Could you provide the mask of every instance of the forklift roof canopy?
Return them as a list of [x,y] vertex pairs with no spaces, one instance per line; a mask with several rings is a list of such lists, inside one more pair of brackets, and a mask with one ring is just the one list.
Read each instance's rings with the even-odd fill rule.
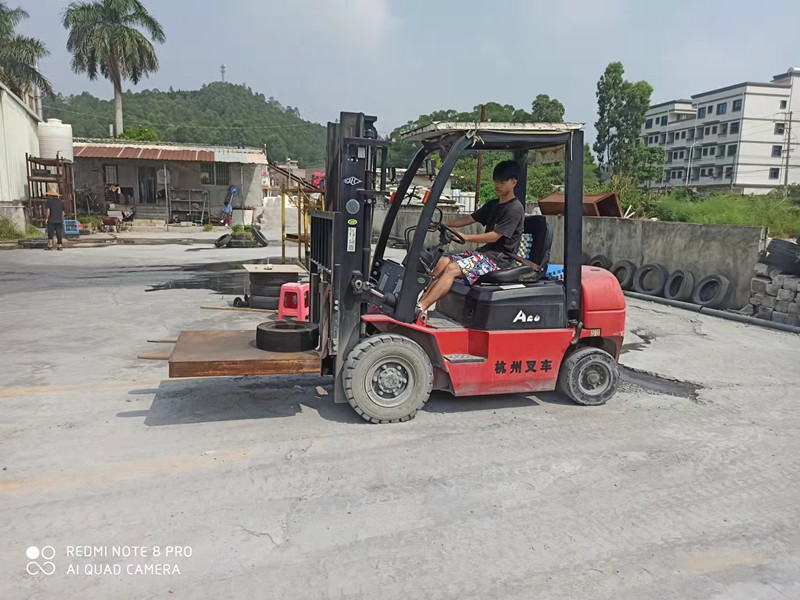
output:
[[465,135],[473,139],[473,146],[478,149],[531,149],[551,146],[563,143],[564,134],[569,134],[582,129],[583,123],[524,123],[502,122],[435,122],[409,131],[403,134],[404,139],[420,141],[425,144],[434,143]]

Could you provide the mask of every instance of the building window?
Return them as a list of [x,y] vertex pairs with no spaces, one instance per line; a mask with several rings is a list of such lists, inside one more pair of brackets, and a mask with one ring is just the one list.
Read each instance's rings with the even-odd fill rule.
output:
[[105,184],[111,184],[118,185],[119,183],[117,165],[103,165],[104,181]]
[[709,115],[713,115],[714,113],[714,109],[713,105],[711,105],[707,107],[707,114]]
[[781,157],[782,155],[782,146],[778,145],[773,145],[772,148],[771,156],[774,157]]
[[777,123],[775,124],[774,133],[776,135],[783,135],[785,131],[785,123]]
[[725,155],[725,146],[719,146],[717,149],[716,157],[724,157]]
[[720,127],[719,131],[720,135],[727,135],[728,125],[726,122],[725,124],[721,124]]
[[698,109],[698,118],[702,119],[703,118],[706,116],[706,108],[704,107]]
[[716,107],[716,111],[717,115],[719,115],[726,114],[727,110],[727,102],[723,102],[725,103],[718,103]]
[[737,146],[736,144],[732,144],[727,147],[727,156],[733,156],[735,155],[737,150]]
[[680,151],[680,153],[679,158],[682,159],[684,158],[684,151]]
[[780,168],[770,168],[769,171],[769,179],[775,180],[779,179]]
[[704,132],[705,135],[710,135],[710,132],[711,128],[709,127],[705,127]]
[[648,119],[647,119],[645,123],[645,129],[649,129],[652,128],[652,124],[653,122],[652,118]]
[[216,185],[225,186],[229,185],[230,179],[229,163],[201,163],[200,167],[201,179],[201,184],[206,185]]
[[729,166],[725,168],[725,178],[727,179],[731,179],[732,175],[733,167]]
[[734,122],[730,123],[729,133],[732,134],[738,134],[739,132],[740,126],[740,122]]
[[742,101],[741,99],[737,99],[732,102],[732,112],[736,112],[741,110],[742,106]]
[[787,107],[787,101],[785,100],[781,100],[780,103],[780,109],[786,109]]
[[702,156],[707,156],[708,154],[708,150],[710,150],[706,147],[702,149]]
[[717,126],[713,126],[711,132],[713,134],[717,134],[718,129]]
[[686,139],[687,133],[686,131],[682,131],[681,134],[681,139]]

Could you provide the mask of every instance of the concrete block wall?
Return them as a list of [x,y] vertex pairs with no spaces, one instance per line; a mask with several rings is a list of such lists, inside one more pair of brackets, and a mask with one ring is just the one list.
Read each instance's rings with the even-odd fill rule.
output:
[[[767,232],[766,227],[748,227],[694,224],[601,217],[583,217],[583,248],[588,255],[604,254],[614,261],[626,259],[639,266],[650,263],[659,263],[671,272],[679,268],[692,272],[697,281],[708,275],[715,274],[724,276],[731,281],[732,292],[725,308],[741,308],[749,302],[752,273],[760,252],[766,248]],[[548,217],[549,224],[555,229],[551,258],[552,263],[563,262],[563,216]]]

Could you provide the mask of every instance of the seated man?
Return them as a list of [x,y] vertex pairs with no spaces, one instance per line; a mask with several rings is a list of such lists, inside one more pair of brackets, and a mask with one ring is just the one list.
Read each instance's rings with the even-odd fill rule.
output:
[[515,254],[520,243],[525,215],[522,203],[516,199],[514,190],[518,180],[520,167],[515,161],[508,160],[498,163],[493,172],[494,185],[498,198],[490,201],[470,215],[457,217],[444,224],[451,228],[464,227],[476,222],[485,226],[485,234],[461,234],[465,241],[482,244],[476,251],[466,251],[460,254],[442,257],[434,268],[434,280],[421,297],[418,306],[419,313],[427,311],[430,306],[449,292],[456,278],[465,278],[471,285],[482,275],[511,266],[514,262],[506,253]]

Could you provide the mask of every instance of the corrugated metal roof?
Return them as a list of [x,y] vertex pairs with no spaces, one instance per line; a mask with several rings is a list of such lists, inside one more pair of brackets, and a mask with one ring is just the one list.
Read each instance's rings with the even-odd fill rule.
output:
[[82,158],[130,159],[193,162],[213,162],[268,165],[267,159],[263,150],[256,148],[239,148],[216,146],[196,146],[179,144],[131,142],[104,140],[75,140],[74,145],[74,157]]

